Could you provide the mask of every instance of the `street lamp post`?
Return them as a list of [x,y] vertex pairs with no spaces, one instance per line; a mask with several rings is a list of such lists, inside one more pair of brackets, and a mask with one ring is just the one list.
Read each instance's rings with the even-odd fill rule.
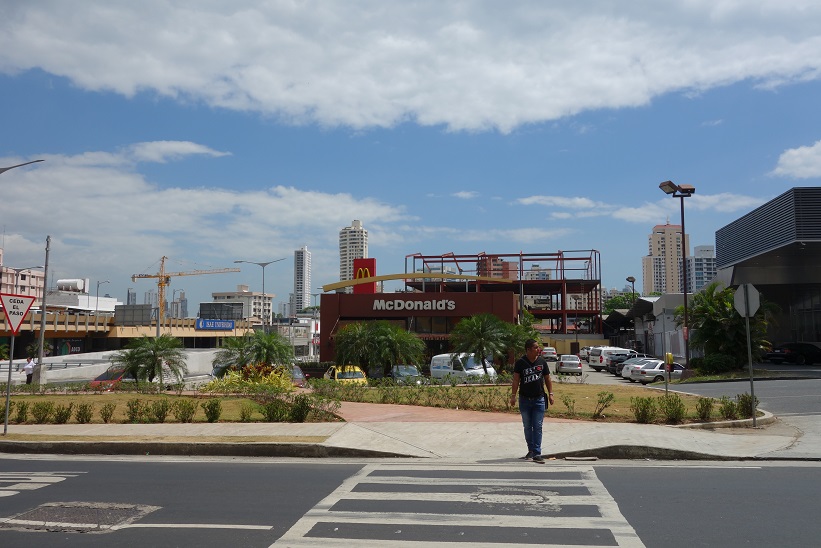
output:
[[98,280],[96,283],[96,287],[95,308],[95,325],[97,321],[97,317],[99,314],[99,288],[101,284],[106,284],[111,282],[108,280],[101,280],[103,281]]
[[637,350],[636,345],[636,337],[635,314],[635,310],[632,310],[635,306],[635,284],[636,278],[633,276],[627,276],[626,281],[630,283],[632,287],[631,292],[631,310],[633,315],[633,333],[634,337],[633,340],[633,348]]
[[1,174],[9,170],[27,165],[40,162],[42,162],[45,160],[33,160],[35,161],[26,162],[24,163],[11,166],[2,168],[0,168],[0,174]]
[[256,264],[262,268],[262,304],[263,326],[263,330],[267,332],[267,328],[269,316],[265,309],[266,304],[265,283],[265,267],[273,263],[287,259],[285,258],[264,262],[259,262],[240,260],[234,260],[235,264],[241,263],[252,264]]
[[684,309],[684,321],[683,325],[685,360],[685,367],[689,366],[689,354],[688,291],[687,250],[685,224],[685,218],[684,199],[691,196],[695,193],[695,187],[691,185],[677,185],[670,181],[660,183],[659,188],[667,194],[680,199],[680,204],[682,236],[682,268]]

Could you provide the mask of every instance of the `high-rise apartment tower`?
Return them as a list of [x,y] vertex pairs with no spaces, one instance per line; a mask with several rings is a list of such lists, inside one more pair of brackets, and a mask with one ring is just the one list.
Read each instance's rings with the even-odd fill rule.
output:
[[[353,220],[351,226],[343,228],[339,234],[340,270],[340,281],[344,281],[353,279],[353,263],[355,258],[368,258],[368,234],[367,230],[363,228],[361,220]],[[345,292],[352,293],[352,288],[345,288]]]
[[683,268],[683,253],[686,249],[689,256],[689,239],[685,234],[682,238],[682,226],[668,224],[662,225],[656,225],[648,238],[649,251],[648,255],[642,258],[642,269],[643,279],[642,294],[647,295],[654,293],[683,293],[683,284],[682,274]]
[[306,245],[294,252],[294,312],[300,312],[311,305],[311,254]]

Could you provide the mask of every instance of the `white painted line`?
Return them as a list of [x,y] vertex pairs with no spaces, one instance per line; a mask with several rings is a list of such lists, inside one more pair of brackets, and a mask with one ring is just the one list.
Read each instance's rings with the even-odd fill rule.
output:
[[155,528],[178,529],[225,529],[248,530],[271,530],[275,527],[273,526],[233,524],[164,524],[141,523],[137,524],[128,524],[111,526],[110,529],[113,531],[130,528]]

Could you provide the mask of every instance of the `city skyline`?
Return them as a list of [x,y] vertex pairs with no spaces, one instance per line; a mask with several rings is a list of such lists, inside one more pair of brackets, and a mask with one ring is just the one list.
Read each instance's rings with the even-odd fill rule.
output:
[[[289,256],[303,244],[312,251],[312,290],[339,280],[338,231],[359,218],[369,230],[369,252],[382,274],[403,272],[409,254],[539,252],[593,248],[601,252],[603,286],[622,287],[627,276],[640,277],[648,226],[680,221],[679,202],[658,189],[661,181],[693,185],[697,192],[687,200],[686,227],[692,245],[715,245],[715,231],[793,187],[821,187],[821,32],[810,22],[821,19],[821,6],[796,0],[704,3],[669,2],[656,6],[586,0],[570,3],[517,2],[515,7],[478,3],[283,3],[244,0],[228,4],[120,3],[89,0],[79,7],[66,3],[17,2],[0,23],[0,111],[7,129],[0,137],[0,168],[44,159],[0,174],[0,214],[5,265],[17,267],[44,264],[45,237],[51,235],[49,280],[79,278],[111,281],[101,289],[125,303],[129,287],[140,296],[157,286],[149,280],[131,281],[131,275],[157,273],[160,258],[167,255],[170,272],[232,268],[235,260],[268,261]],[[261,269],[244,263],[240,272],[173,280],[168,291],[184,287],[190,314],[213,293],[244,285],[261,291]],[[293,289],[293,268],[285,261],[267,267],[265,291],[286,302]]]

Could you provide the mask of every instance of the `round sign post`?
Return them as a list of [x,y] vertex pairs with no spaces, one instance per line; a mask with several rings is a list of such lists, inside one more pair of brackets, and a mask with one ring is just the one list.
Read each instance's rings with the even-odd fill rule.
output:
[[753,367],[751,345],[751,339],[749,319],[754,316],[760,306],[760,295],[757,289],[751,284],[741,284],[734,294],[734,306],[741,316],[745,317],[748,348],[748,364],[750,379],[751,395],[752,417],[753,427],[756,427],[756,411]]

